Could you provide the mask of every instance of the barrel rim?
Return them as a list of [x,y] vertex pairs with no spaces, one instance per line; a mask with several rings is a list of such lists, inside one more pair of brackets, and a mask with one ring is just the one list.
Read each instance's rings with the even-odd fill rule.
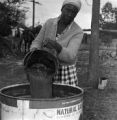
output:
[[16,97],[4,94],[3,92],[2,94],[2,90],[3,90],[13,87],[22,86],[29,85],[29,83],[17,83],[19,84],[15,84],[7,86],[6,86],[0,89],[0,96],[3,96],[11,99],[22,100],[35,101],[54,101],[63,100],[70,99],[78,97],[81,97],[83,95],[84,91],[83,89],[77,86],[74,86],[65,84],[53,83],[55,85],[70,86],[68,87],[78,88],[81,92],[81,93],[76,95],[64,97],[58,98],[59,97],[55,98],[45,98],[47,99],[43,98],[38,98],[40,99],[32,98],[27,98],[23,97],[25,98],[21,97]]

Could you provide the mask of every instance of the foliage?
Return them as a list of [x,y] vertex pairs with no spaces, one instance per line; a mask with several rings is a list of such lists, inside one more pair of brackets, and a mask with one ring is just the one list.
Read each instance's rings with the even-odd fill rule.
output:
[[113,7],[111,2],[107,2],[103,7],[100,15],[100,22],[99,20],[100,24],[100,27],[104,29],[117,29],[117,8],[115,8]]
[[0,29],[0,33],[2,36],[6,36],[10,34],[11,30],[11,28],[14,28],[15,27],[22,22],[25,18],[25,13],[27,12],[26,8],[25,10],[19,9],[22,7],[20,7],[21,5],[20,0],[14,0],[10,1],[12,0],[6,0],[8,1],[0,2],[0,27],[1,25]]

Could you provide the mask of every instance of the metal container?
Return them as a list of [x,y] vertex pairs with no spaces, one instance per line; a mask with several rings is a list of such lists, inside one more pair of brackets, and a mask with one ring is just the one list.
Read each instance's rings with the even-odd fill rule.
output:
[[[31,52],[30,52],[25,56],[24,61],[24,66],[27,77],[27,79],[30,83],[30,87],[31,95],[32,98],[51,98],[52,96],[52,79],[54,76],[58,68],[58,61],[57,57],[52,54],[49,52],[42,50],[36,50]],[[39,94],[42,93],[44,94]]]
[[1,120],[82,120],[83,110],[83,90],[80,88],[67,85],[53,84],[53,98],[41,99],[32,99],[30,96],[30,88],[28,83],[24,83],[26,84],[18,84],[10,86],[5,87],[0,90],[0,94],[1,110]]

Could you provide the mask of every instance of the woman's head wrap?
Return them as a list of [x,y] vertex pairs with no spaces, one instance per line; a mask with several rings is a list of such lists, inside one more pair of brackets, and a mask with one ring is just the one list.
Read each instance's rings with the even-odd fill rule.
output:
[[63,6],[67,4],[71,4],[77,7],[78,10],[80,10],[81,6],[81,1],[79,0],[64,0],[62,7],[63,9]]

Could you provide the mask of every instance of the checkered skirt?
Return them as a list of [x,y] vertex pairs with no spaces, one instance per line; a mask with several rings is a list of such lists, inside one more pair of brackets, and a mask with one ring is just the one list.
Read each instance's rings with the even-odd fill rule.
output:
[[78,86],[78,81],[77,77],[76,66],[74,65],[65,66],[59,65],[59,66],[58,70],[55,76],[54,77],[54,83],[66,84],[76,86]]

